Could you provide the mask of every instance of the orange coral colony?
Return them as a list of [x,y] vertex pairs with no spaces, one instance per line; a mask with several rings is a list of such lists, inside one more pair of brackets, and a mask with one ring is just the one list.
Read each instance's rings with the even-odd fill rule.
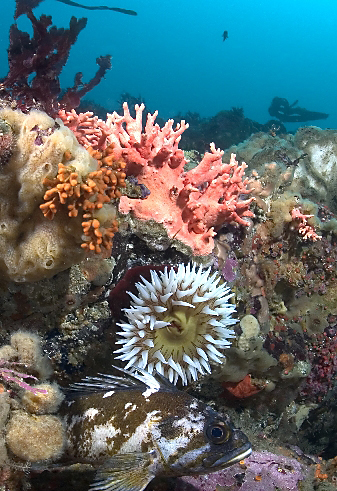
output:
[[65,207],[69,217],[77,217],[80,211],[84,214],[82,225],[84,235],[87,239],[81,244],[82,248],[98,253],[102,253],[102,247],[111,252],[112,239],[117,229],[117,223],[115,219],[108,228],[102,226],[99,219],[95,217],[94,212],[101,209],[103,205],[117,199],[121,196],[121,188],[125,187],[125,179],[126,175],[123,171],[126,165],[123,160],[114,158],[113,149],[113,143],[100,152],[90,147],[87,150],[92,157],[97,160],[97,170],[89,173],[85,176],[80,176],[76,169],[71,164],[72,157],[70,152],[65,152],[63,157],[64,163],[59,163],[57,176],[53,179],[45,178],[43,184],[48,188],[44,195],[45,202],[39,207],[46,218],[53,219],[54,215],[63,207]]

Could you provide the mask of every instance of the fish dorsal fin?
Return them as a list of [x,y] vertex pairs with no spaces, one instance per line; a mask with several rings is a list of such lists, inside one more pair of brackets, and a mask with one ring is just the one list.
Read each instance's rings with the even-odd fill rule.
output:
[[155,477],[150,471],[150,467],[153,462],[155,452],[149,452],[147,453],[136,453],[118,454],[111,457],[98,471],[94,483],[89,487],[90,491],[143,491],[149,482]]
[[99,374],[95,377],[87,377],[80,382],[72,384],[66,389],[67,392],[72,393],[76,393],[79,395],[87,395],[95,393],[137,389],[144,390],[149,389],[155,392],[160,390],[165,391],[174,392],[178,390],[175,386],[168,381],[165,377],[158,373],[151,374],[144,370],[138,367],[134,367],[130,370],[128,370],[114,366],[112,367],[125,374],[125,377],[121,377],[107,374]]

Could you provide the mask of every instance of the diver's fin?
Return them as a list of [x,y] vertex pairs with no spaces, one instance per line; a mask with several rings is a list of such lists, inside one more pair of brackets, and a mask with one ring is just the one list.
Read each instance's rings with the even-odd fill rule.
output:
[[149,470],[156,452],[149,452],[147,453],[137,453],[119,454],[111,457],[98,471],[94,483],[89,487],[90,491],[143,491],[150,481],[155,477]]
[[88,395],[94,393],[98,393],[112,391],[116,391],[138,389],[149,389],[153,391],[160,391],[176,392],[178,389],[163,376],[155,371],[151,374],[144,370],[138,367],[133,367],[132,371],[117,367],[113,367],[126,375],[126,377],[120,377],[112,375],[100,374],[96,377],[87,377],[80,382],[72,384],[64,390],[68,393],[80,395]]

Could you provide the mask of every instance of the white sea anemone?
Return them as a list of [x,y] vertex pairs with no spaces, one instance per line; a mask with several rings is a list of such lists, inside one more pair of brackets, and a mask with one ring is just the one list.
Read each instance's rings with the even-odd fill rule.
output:
[[138,366],[152,373],[154,369],[166,376],[174,385],[180,377],[184,385],[211,371],[210,362],[222,363],[225,358],[222,350],[230,346],[229,338],[234,337],[234,332],[226,327],[237,322],[231,317],[236,307],[228,301],[233,295],[217,271],[211,274],[211,267],[206,270],[191,263],[187,265],[181,264],[176,268],[166,269],[162,272],[151,271],[151,283],[143,278],[136,285],[138,296],[127,291],[132,300],[130,308],[124,309],[129,323],[118,323],[122,330],[119,334],[122,338],[116,342],[123,346],[114,352],[119,354],[118,359],[128,362],[125,368]]

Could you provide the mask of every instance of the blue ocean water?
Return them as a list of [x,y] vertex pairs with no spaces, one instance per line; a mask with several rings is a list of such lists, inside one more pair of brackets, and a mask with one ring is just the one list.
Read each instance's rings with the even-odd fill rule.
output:
[[[301,107],[330,114],[328,119],[304,124],[315,124],[323,128],[337,128],[337,94],[336,87],[337,69],[335,27],[337,16],[337,2],[330,0],[284,0],[279,2],[242,0],[214,0],[210,2],[195,0],[83,0],[89,5],[107,5],[137,10],[139,16],[135,17],[108,11],[88,11],[60,3],[55,0],[45,0],[35,11],[36,16],[42,13],[51,14],[57,27],[67,26],[71,16],[88,17],[87,27],[80,35],[61,77],[63,87],[71,86],[75,72],[82,71],[84,81],[92,76],[96,69],[95,59],[100,55],[112,54],[112,67],[104,81],[89,94],[89,98],[109,109],[114,109],[121,93],[126,92],[143,98],[151,110],[158,109],[161,117],[166,118],[189,111],[197,112],[205,118],[214,115],[219,111],[234,106],[243,108],[246,116],[263,124],[269,119],[268,108],[273,96],[286,97],[292,104],[296,99]],[[14,0],[3,0],[1,9],[2,27],[0,34],[0,77],[7,73],[8,28],[13,21]],[[18,21],[19,28],[29,30],[29,22],[22,17]],[[294,130],[303,124],[286,124],[287,130]],[[224,42],[221,36],[224,30],[228,30],[228,39]]]

